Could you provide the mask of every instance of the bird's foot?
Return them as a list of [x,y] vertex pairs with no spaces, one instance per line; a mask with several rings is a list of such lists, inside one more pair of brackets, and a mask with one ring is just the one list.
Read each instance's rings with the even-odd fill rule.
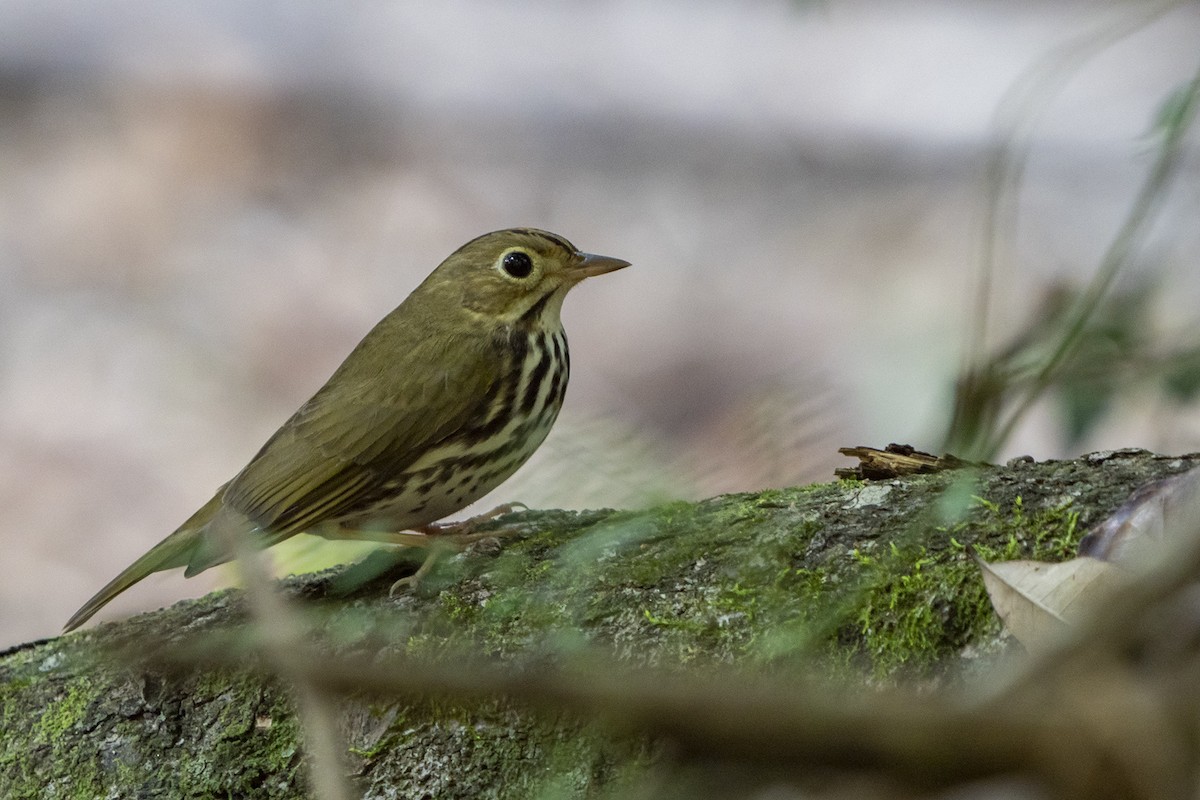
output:
[[390,598],[406,590],[415,590],[430,571],[445,551],[444,547],[430,546],[425,558],[415,573],[395,581],[390,587],[388,594]]
[[524,503],[515,502],[501,505],[486,512],[458,522],[439,524],[432,524],[416,529],[428,541],[422,544],[428,548],[427,556],[415,573],[395,581],[388,590],[390,598],[405,590],[415,590],[441,557],[449,551],[460,552],[475,543],[515,534],[519,529],[508,529],[480,532],[473,530],[479,525],[518,510],[529,510]]
[[[500,505],[486,512],[461,521],[449,523],[434,523],[415,530],[428,536],[449,537],[460,537],[464,535],[471,535],[474,528],[479,525],[518,510],[528,510],[528,506],[519,502],[513,502]],[[504,535],[505,531],[488,532],[488,535]]]

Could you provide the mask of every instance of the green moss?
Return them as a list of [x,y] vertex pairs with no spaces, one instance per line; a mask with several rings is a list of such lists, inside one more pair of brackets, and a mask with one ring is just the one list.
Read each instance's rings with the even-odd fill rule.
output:
[[68,685],[63,695],[49,703],[33,727],[33,739],[35,746],[55,742],[84,719],[92,692],[87,684],[86,680],[76,680]]
[[[708,605],[718,622],[704,632],[718,634],[706,640],[744,663],[777,664],[816,658],[827,674],[851,679],[865,672],[877,679],[927,675],[972,642],[995,636],[1000,630],[973,557],[1060,559],[1070,555],[1078,543],[1078,515],[1066,503],[1030,515],[1019,495],[1005,511],[999,504],[977,499],[952,528],[931,526],[923,537],[903,533],[882,549],[868,540],[862,549],[829,550],[820,563],[772,572],[764,565],[743,569],[740,580],[722,586]],[[685,618],[666,620],[655,616],[653,621],[697,634],[702,628]]]
[[[4,738],[7,743],[0,750],[0,788],[12,786],[3,796],[19,799],[66,798],[73,800],[101,796],[105,783],[93,753],[82,753],[72,746],[72,741],[81,734],[95,697],[91,682],[85,679],[77,679],[48,686],[34,686],[44,692],[44,702],[39,704],[42,713],[34,719],[32,726],[9,715],[9,697],[2,697]],[[55,764],[70,776],[69,780],[45,780],[46,764]],[[17,747],[13,733],[27,727],[29,731],[29,739],[23,747]],[[14,696],[12,709],[20,708]]]
[[298,745],[302,739],[295,716],[284,694],[273,688],[264,689],[262,682],[249,674],[225,674],[225,692],[209,699],[199,713],[202,724],[200,737],[188,737],[174,770],[160,774],[162,788],[172,796],[189,797],[222,796],[250,796],[269,778],[279,787],[289,786],[295,791],[304,784]]
[[[1018,494],[1006,510],[997,503],[976,497],[976,507],[983,512],[956,524],[943,546],[940,537],[932,537],[937,547],[890,545],[888,554],[861,561],[865,570],[856,622],[875,677],[899,674],[928,674],[928,669],[971,642],[996,635],[1001,629],[985,590],[975,557],[993,561],[1026,558],[1054,561],[1072,556],[1079,542],[1078,515],[1067,502],[1030,514]],[[969,548],[961,540],[965,535],[972,542]]]
[[442,605],[441,609],[448,619],[460,624],[469,624],[477,618],[480,610],[478,606],[467,602],[452,592],[439,592],[439,599]]
[[987,605],[977,567],[962,551],[951,548],[935,554],[923,547],[911,553],[891,552],[887,558],[876,560],[869,566],[855,620],[863,652],[868,657],[872,673],[878,678],[902,674],[913,675],[926,673],[930,667],[957,651],[973,638],[989,634],[998,629],[991,621],[994,616]]
[[985,526],[988,535],[975,537],[981,540],[974,545],[975,554],[983,560],[992,561],[1010,560],[1021,558],[1048,561],[1059,561],[1075,556],[1081,534],[1079,527],[1079,514],[1069,501],[1029,514],[1021,495],[1016,495],[1007,513],[998,504],[976,497],[979,506],[987,513],[983,520],[973,523],[963,523],[956,528],[956,533],[967,530],[970,524]]

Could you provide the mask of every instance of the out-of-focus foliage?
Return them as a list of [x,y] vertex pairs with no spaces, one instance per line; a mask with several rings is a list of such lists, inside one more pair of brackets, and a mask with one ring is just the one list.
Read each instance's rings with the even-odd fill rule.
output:
[[[1200,75],[1167,95],[1151,126],[1155,149],[1144,183],[1111,240],[1091,281],[1080,289],[1061,285],[1049,294],[1022,334],[1000,352],[968,366],[956,382],[954,411],[945,438],[946,448],[967,458],[992,458],[1004,445],[1037,401],[1049,394],[1057,400],[1068,445],[1076,446],[1102,421],[1120,395],[1141,390],[1151,381],[1175,402],[1190,402],[1200,385],[1196,357],[1200,342],[1170,343],[1156,340],[1151,290],[1146,286],[1121,291],[1114,289],[1120,272],[1140,257],[1147,233],[1182,167],[1187,137],[1200,105],[1200,79]],[[998,184],[993,191],[1002,192],[1009,188]],[[974,341],[982,341],[982,333],[977,329]],[[999,213],[1000,203],[993,203],[993,213]],[[977,325],[987,324],[983,313]]]
[[[1161,288],[1144,284],[1106,296],[1074,337],[1068,356],[1062,360],[1045,392],[1056,405],[1068,444],[1073,447],[1082,443],[1116,406],[1122,397],[1151,390],[1169,404],[1191,404],[1200,392],[1200,343],[1173,346],[1154,327],[1155,307]],[[996,433],[1003,411],[1036,386],[1042,369],[1067,334],[1074,309],[1084,301],[1079,288],[1061,285],[1052,288],[1039,303],[1023,333],[986,363],[960,377],[956,390],[956,407],[947,446],[953,452],[979,453],[975,450]]]

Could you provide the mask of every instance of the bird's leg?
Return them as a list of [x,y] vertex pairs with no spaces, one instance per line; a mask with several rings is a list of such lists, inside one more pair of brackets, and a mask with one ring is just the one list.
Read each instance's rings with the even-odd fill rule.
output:
[[476,541],[514,534],[516,530],[477,532],[473,530],[475,526],[520,509],[528,509],[523,503],[507,503],[481,514],[459,522],[440,524],[432,523],[409,532],[384,531],[346,528],[341,526],[313,529],[313,533],[332,540],[368,541],[399,546],[424,548],[428,551],[425,559],[415,573],[393,583],[389,590],[389,596],[393,596],[404,588],[415,589],[445,552],[451,550],[460,551]]

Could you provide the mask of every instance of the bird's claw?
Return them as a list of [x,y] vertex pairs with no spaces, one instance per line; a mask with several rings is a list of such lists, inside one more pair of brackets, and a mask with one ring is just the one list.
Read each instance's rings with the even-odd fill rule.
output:
[[390,586],[388,594],[389,598],[393,598],[404,590],[414,591],[418,588],[421,582],[430,571],[445,549],[441,547],[431,547],[420,567],[412,575],[406,576],[396,581]]

